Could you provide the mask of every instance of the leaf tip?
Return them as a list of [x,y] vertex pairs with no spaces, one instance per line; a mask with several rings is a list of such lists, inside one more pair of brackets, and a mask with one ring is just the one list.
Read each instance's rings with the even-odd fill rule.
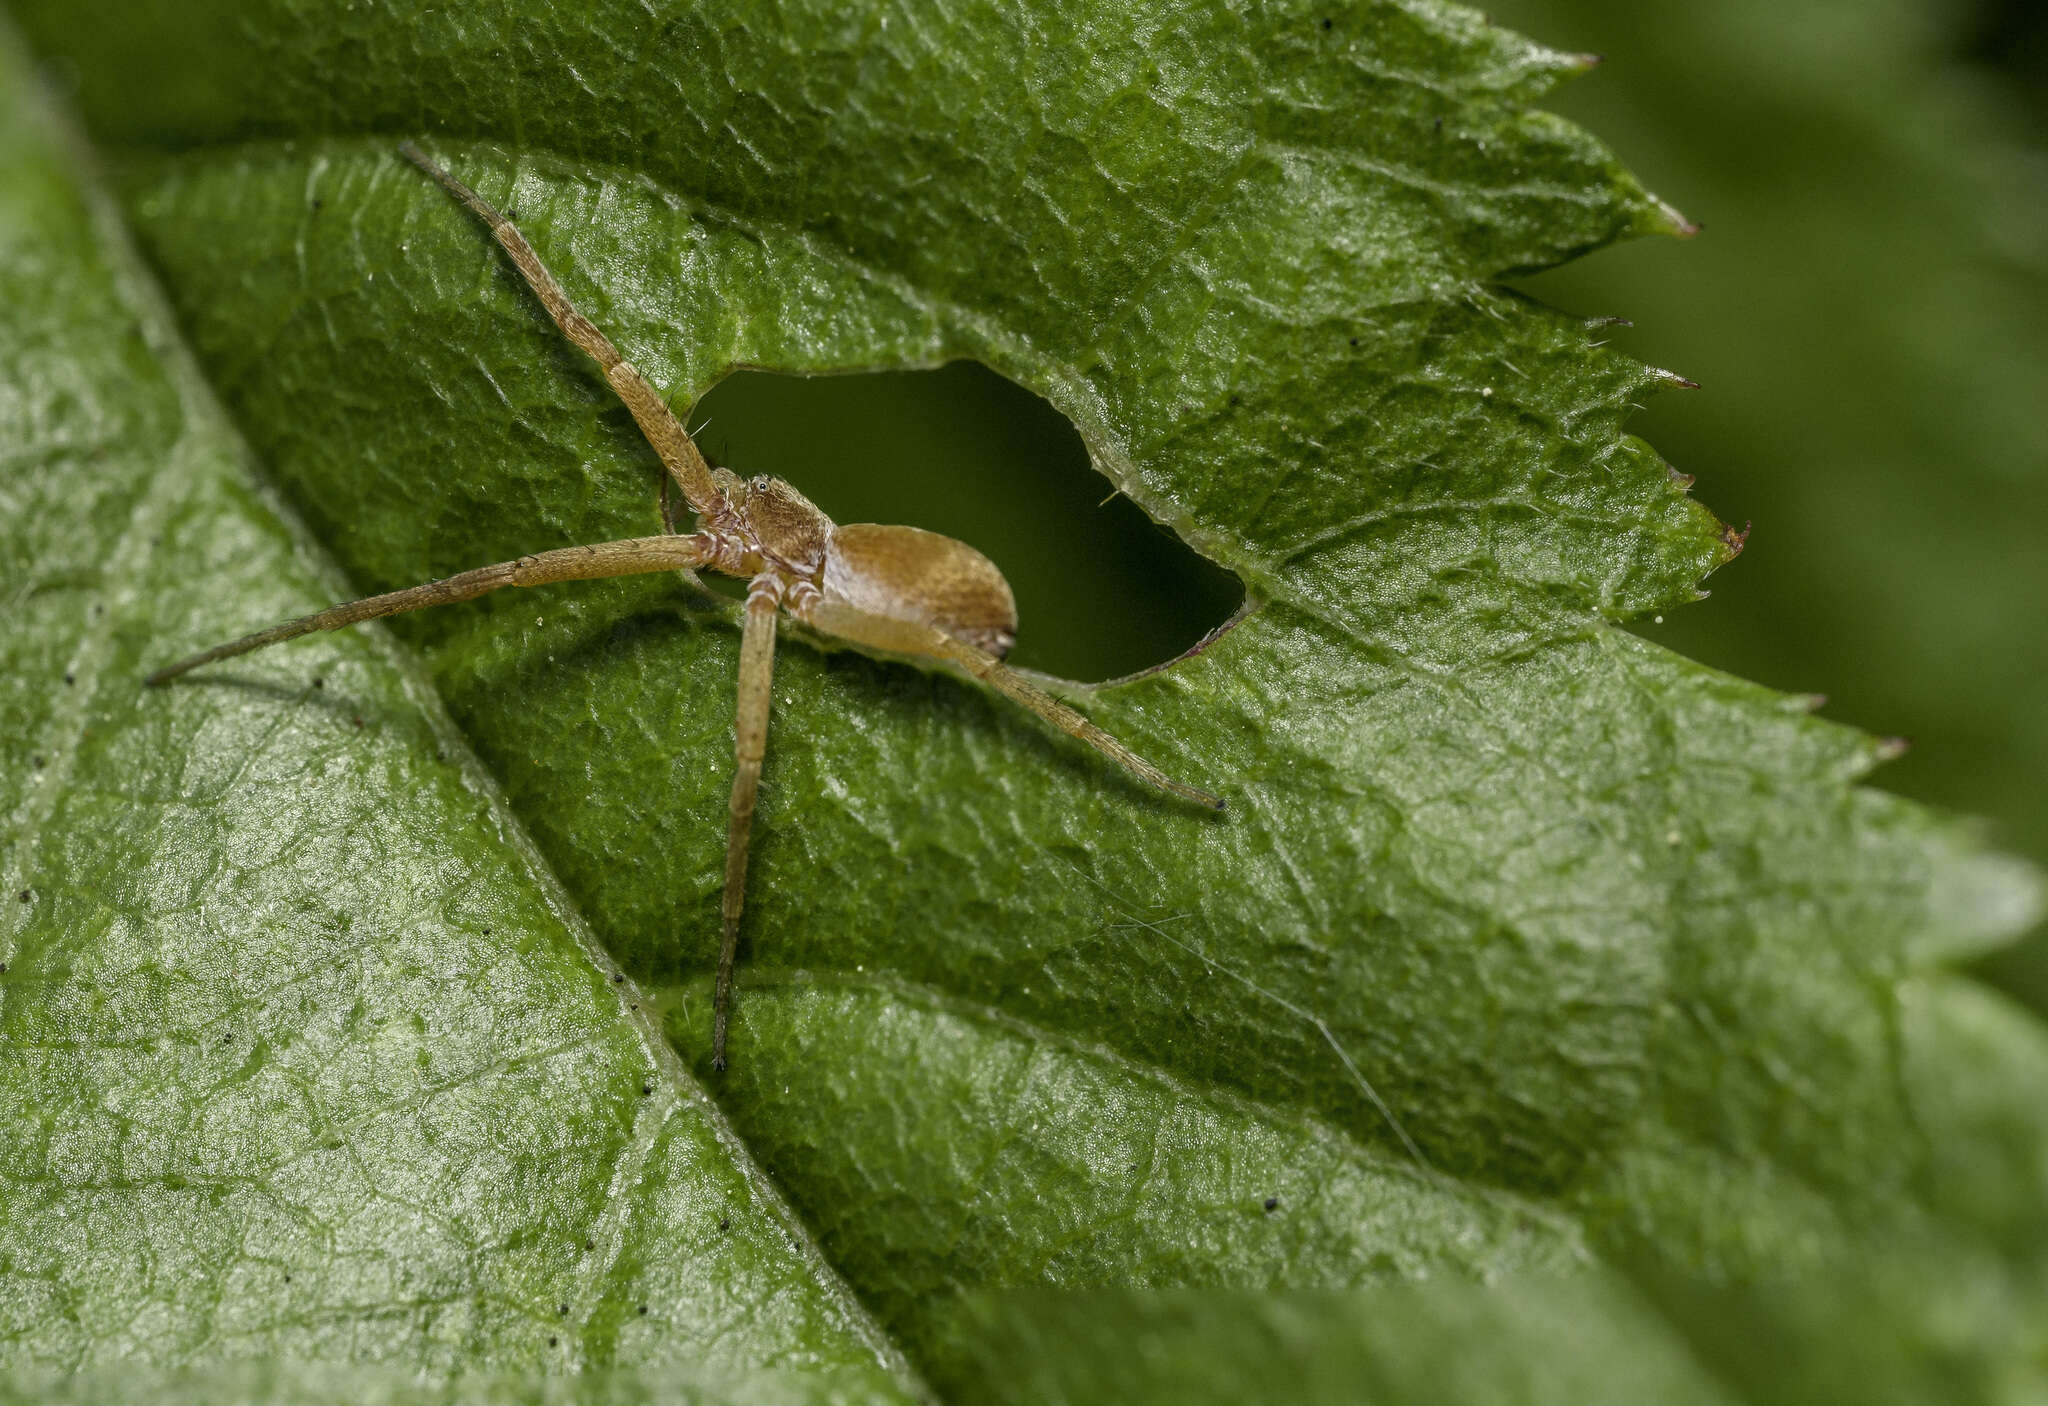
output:
[[1649,197],[1648,227],[1651,232],[1687,240],[1698,235],[1703,230],[1703,225],[1690,219],[1669,202],[1653,195]]

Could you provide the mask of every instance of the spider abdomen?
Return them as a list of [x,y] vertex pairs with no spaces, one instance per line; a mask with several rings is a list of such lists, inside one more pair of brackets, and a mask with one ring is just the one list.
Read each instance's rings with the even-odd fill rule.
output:
[[998,659],[1014,644],[1017,619],[1012,591],[994,562],[966,543],[915,527],[878,524],[836,525],[829,534],[821,585],[825,596],[870,614],[932,626]]

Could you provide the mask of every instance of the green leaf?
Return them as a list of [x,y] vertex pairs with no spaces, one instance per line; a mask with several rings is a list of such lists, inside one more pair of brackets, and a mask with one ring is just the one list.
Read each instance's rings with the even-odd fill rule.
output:
[[734,1374],[676,1365],[657,1371],[596,1370],[571,1376],[475,1371],[434,1381],[389,1365],[228,1359],[180,1369],[121,1367],[74,1373],[22,1373],[0,1380],[0,1405],[45,1406],[136,1398],[168,1406],[258,1406],[285,1401],[297,1406],[356,1406],[367,1401],[382,1406],[655,1406],[708,1406],[739,1400],[751,1406],[836,1406],[879,1399],[877,1395],[819,1370],[757,1370]]
[[1718,1406],[1736,1399],[1694,1361],[1668,1325],[1617,1280],[1595,1272],[1566,1281],[1521,1282],[1489,1287],[1451,1281],[1348,1294],[1163,1291],[1019,1295],[1006,1300],[972,1300],[963,1306],[974,1322],[974,1367],[1004,1401],[1056,1404],[1147,1399],[1213,1406],[1272,1398],[1278,1371],[1290,1399],[1317,1405],[1367,1401],[1522,1402],[1570,1406],[1655,1402],[1679,1406]]
[[361,641],[317,678],[145,693],[138,680],[164,641],[211,628],[225,610],[298,611],[335,587],[253,486],[252,464],[213,403],[104,204],[82,201],[73,180],[78,157],[24,85],[21,59],[7,48],[0,187],[7,464],[4,778],[6,926],[0,941],[0,1336],[7,1364],[68,1368],[128,1357],[169,1364],[256,1353],[391,1361],[424,1371],[637,1365],[806,1368],[883,1396],[906,1375],[867,1314],[842,1292],[723,1117],[614,982],[605,956],[412,666],[381,641]]
[[[1595,44],[1611,57],[1601,76],[1570,91],[1567,110],[1613,140],[1708,229],[1691,248],[1643,244],[1554,272],[1529,285],[1541,298],[1628,314],[1637,325],[1618,342],[1651,359],[1676,358],[1710,393],[1654,403],[1639,427],[1674,463],[1710,476],[1715,507],[1758,524],[1757,548],[1715,584],[1710,606],[1670,614],[1651,631],[1676,649],[1751,678],[1829,694],[1831,716],[1914,739],[1912,750],[1883,776],[1885,788],[1992,820],[1997,838],[2040,863],[2048,849],[2048,632],[2039,627],[2048,585],[2048,420],[2037,410],[2048,352],[2048,209],[2040,202],[2042,142],[2018,101],[2048,92],[2039,75],[2004,92],[1986,68],[1958,61],[1970,27],[2004,9],[2010,31],[2025,31],[2031,8],[1924,0],[1735,0],[1674,10],[1614,0],[1510,0],[1491,11],[1521,29]],[[1991,964],[2001,983],[2048,1014],[2048,931]],[[2007,43],[1995,56],[2022,65],[2027,51]]]
[[[1383,1365],[1390,1398],[1426,1397],[1429,1375],[1356,1326],[1381,1285],[1563,1277],[1599,1327],[1572,1343],[1479,1286],[1413,1312],[1416,1364],[1483,1320],[1510,1324],[1498,1369],[1626,1357],[1646,1318],[1666,1324],[1640,1379],[1752,1382],[1714,1332],[1750,1290],[1879,1254],[1878,1318],[1932,1324],[1940,1285],[1968,1284],[2016,1324],[2042,1323],[2048,1031],[1937,966],[2009,933],[2039,902],[2032,876],[1908,804],[1854,786],[1883,746],[1619,632],[1614,621],[1684,601],[1735,543],[1622,420],[1668,377],[1601,347],[1597,328],[1500,290],[1499,276],[1680,223],[1582,133],[1528,106],[1582,64],[1434,4],[952,10],[479,6],[414,18],[369,8],[19,6],[35,40],[66,58],[132,228],[176,311],[175,337],[106,217],[79,212],[44,139],[10,142],[9,403],[22,512],[10,515],[10,846],[29,900],[8,914],[6,1196],[38,1210],[0,1223],[8,1361],[63,1365],[281,1354],[424,1370],[812,1366],[850,1393],[1011,1380],[1003,1323],[1063,1323],[1072,1306],[1019,1289],[1194,1290],[1198,1324],[1257,1290],[1344,1291],[1310,1336]],[[247,658],[160,694],[135,686],[150,664],[314,605],[548,547],[655,530],[652,460],[590,367],[565,348],[475,223],[393,154],[398,134],[421,140],[519,222],[587,310],[682,409],[736,364],[808,373],[978,358],[1061,408],[1114,485],[1246,583],[1253,608],[1197,656],[1076,699],[1134,746],[1230,797],[1221,819],[1157,798],[969,684],[791,637],[782,653],[729,1074],[705,1061],[737,639],[729,607],[678,582],[641,579],[486,600]],[[1788,1316],[1771,1361],[1849,1348],[1823,1313]],[[1196,1331],[1175,1350],[1199,1362],[1259,1346]],[[2025,1345],[1970,1339],[1971,1360],[2025,1372]]]

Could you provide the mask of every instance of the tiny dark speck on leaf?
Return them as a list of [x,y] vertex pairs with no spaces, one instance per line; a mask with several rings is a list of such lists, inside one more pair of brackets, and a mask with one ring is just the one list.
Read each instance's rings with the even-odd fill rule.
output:
[[292,1282],[292,1276],[286,1273],[283,1277],[283,1282],[288,1284]]
[[0,974],[4,974],[7,969],[7,964],[4,962],[0,962]]
[[730,1228],[730,1217],[722,1217],[719,1223],[719,1229],[722,1231],[728,1231]]
[[623,983],[625,979],[622,973],[614,973],[611,980],[615,983]]
[[652,1087],[650,1083],[643,1083],[641,1087],[641,1095],[646,1096],[651,1095]]
[[553,1347],[558,1346],[559,1339],[554,1336],[550,1336],[548,1340],[548,1346]]
[[312,682],[312,687],[317,690],[324,689],[324,677],[316,676]]
[[1267,1197],[1263,1204],[1264,1210],[1269,1213],[1276,1211],[1279,1205],[1278,1197]]
[[64,676],[64,683],[68,686],[75,684],[75,675],[67,671]]
[[1322,30],[1328,31],[1333,28],[1334,21],[1330,18],[1325,18],[1320,21]]
[[569,1313],[569,1305],[563,1303],[558,1305],[558,1311],[560,1315],[565,1316]]
[[646,1316],[649,1311],[649,1307],[645,1304],[638,1305],[638,1313],[642,1316]]
[[324,203],[321,198],[315,197],[311,202],[311,207],[313,211],[318,212],[323,208]]
[[46,759],[40,755],[33,758],[33,766],[37,769],[42,769],[46,764]]
[[352,716],[352,723],[357,728],[362,728],[364,725],[363,719],[359,716]]
[[20,902],[26,903],[31,901],[31,890],[25,889],[19,892],[18,897]]

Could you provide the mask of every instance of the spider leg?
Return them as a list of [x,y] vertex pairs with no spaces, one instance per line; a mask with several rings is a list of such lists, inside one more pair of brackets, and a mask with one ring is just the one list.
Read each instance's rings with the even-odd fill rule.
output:
[[408,142],[401,142],[398,151],[482,218],[565,336],[599,363],[607,380],[631,413],[695,512],[714,524],[724,525],[731,511],[698,447],[658,392],[589,318],[581,314],[517,228],[471,189]]
[[348,602],[256,632],[185,658],[149,674],[146,683],[157,686],[196,667],[318,631],[335,630],[367,620],[467,600],[507,586],[533,586],[562,581],[688,569],[714,564],[720,559],[716,543],[706,534],[628,539],[547,551],[476,569],[414,587]]
[[675,510],[672,492],[672,479],[665,473],[659,480],[658,498],[660,514],[665,532],[673,535],[679,532],[678,522],[680,517]]
[[1221,812],[1225,801],[1206,790],[1174,780],[1105,731],[994,657],[932,626],[876,614],[827,598],[818,598],[794,610],[800,620],[831,635],[897,653],[937,658],[957,665],[1069,735],[1085,743],[1147,783],[1172,794]]
[[722,940],[715,989],[712,1046],[712,1068],[723,1071],[732,979],[744,893],[752,819],[767,739],[778,612],[782,594],[781,582],[766,572],[752,580],[746,602],[737,693],[735,732],[736,769],[729,807],[729,828],[722,900]]

